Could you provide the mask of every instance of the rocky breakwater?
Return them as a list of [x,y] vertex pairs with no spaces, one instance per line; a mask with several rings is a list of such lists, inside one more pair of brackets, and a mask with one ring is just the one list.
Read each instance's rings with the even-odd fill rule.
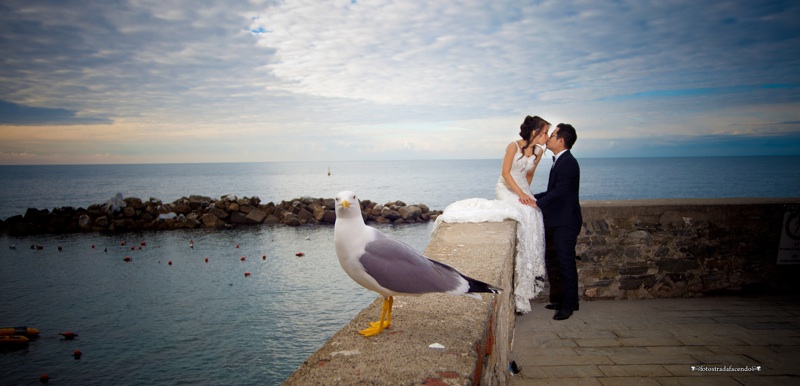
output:
[[[0,231],[13,235],[24,235],[44,233],[113,232],[207,228],[232,228],[238,226],[263,224],[272,225],[283,225],[295,227],[304,225],[333,224],[336,220],[334,199],[304,197],[276,203],[271,202],[263,204],[258,197],[238,197],[231,195],[215,199],[209,197],[193,195],[168,204],[152,197],[147,202],[135,197],[124,198],[119,194],[104,204],[94,204],[85,209],[68,207],[56,208],[51,211],[29,208],[24,215],[17,215],[0,222]],[[425,204],[409,205],[399,201],[380,204],[364,199],[361,203],[363,217],[367,223],[399,224],[422,223],[434,220],[442,211],[430,210]]]

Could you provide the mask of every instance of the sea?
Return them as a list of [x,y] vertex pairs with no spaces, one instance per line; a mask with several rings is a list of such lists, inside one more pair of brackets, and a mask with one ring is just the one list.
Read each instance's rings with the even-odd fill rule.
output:
[[[378,296],[352,282],[340,267],[333,247],[332,225],[292,227],[279,226],[253,226],[227,230],[191,230],[97,234],[40,235],[20,237],[0,235],[0,327],[28,326],[41,330],[40,336],[23,346],[0,346],[0,385],[38,385],[41,374],[47,374],[53,385],[263,385],[280,384],[310,355]],[[102,204],[115,195],[171,202],[188,195],[259,197],[263,203],[287,201],[302,197],[331,198],[344,189],[353,191],[361,198],[383,203],[397,200],[441,210],[454,201],[474,197],[493,198],[501,160],[421,160],[411,161],[102,165],[0,166],[0,220],[25,213],[27,208],[48,209]],[[581,162],[581,200],[618,200],[664,198],[800,197],[800,156],[762,157],[648,158],[583,158]],[[434,224],[380,225],[381,230],[423,252],[426,247]],[[531,190],[544,191],[551,160],[542,160]],[[79,336],[69,341],[60,334],[71,330]]]

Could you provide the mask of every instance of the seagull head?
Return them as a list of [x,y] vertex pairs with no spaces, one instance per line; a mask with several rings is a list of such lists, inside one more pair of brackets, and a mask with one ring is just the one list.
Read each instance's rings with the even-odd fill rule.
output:
[[336,205],[335,210],[337,218],[346,218],[361,217],[361,210],[360,203],[356,195],[351,191],[344,191],[337,194],[335,200]]

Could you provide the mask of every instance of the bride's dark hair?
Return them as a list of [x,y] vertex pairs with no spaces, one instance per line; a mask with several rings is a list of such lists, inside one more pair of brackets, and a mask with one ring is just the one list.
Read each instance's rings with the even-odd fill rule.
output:
[[531,138],[539,135],[550,123],[538,116],[530,116],[529,114],[521,125],[519,134],[522,138],[526,145],[522,149],[523,157],[526,150],[534,145],[530,140]]

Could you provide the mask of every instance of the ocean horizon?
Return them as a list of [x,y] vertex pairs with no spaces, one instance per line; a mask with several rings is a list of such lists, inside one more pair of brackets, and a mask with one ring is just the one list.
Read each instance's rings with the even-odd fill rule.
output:
[[[454,201],[472,197],[493,198],[501,164],[500,159],[475,159],[469,160],[342,161],[330,162],[299,161],[295,162],[111,164],[53,165],[0,165],[0,220],[23,213],[29,208],[48,209],[72,206],[77,208],[105,202],[119,192],[126,197],[155,198],[168,203],[194,194],[216,198],[226,195],[258,197],[264,202],[277,202],[302,197],[331,198],[341,190],[352,190],[364,198],[382,203],[397,200],[412,204],[420,203],[441,210]],[[587,158],[579,159],[581,167],[581,200],[613,200],[671,198],[787,197],[800,197],[800,156],[741,156],[737,157],[693,157]],[[551,161],[546,157],[539,165],[531,189],[536,192],[544,190]]]

